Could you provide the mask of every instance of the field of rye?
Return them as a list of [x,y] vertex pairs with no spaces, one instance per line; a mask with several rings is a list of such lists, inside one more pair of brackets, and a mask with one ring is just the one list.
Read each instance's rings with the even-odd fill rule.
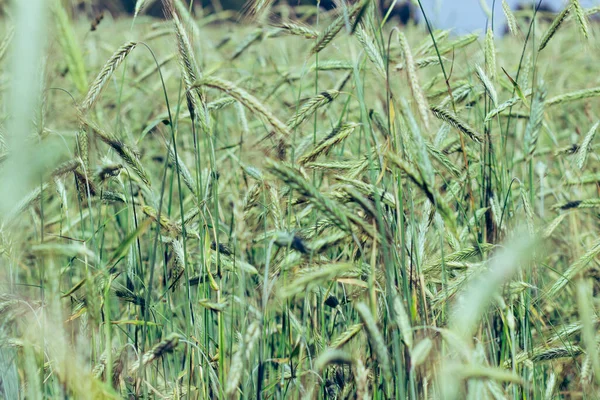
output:
[[599,9],[583,9],[577,0],[570,0],[550,24],[531,12],[515,16],[503,1],[509,34],[493,37],[491,14],[489,31],[460,36],[427,23],[400,27],[369,0],[349,3],[327,12],[314,7],[291,8],[257,0],[250,4],[246,17],[233,23],[229,12],[201,15],[185,0],[173,0],[166,19],[75,16],[68,1],[29,0],[6,4],[0,27],[0,398],[311,399],[594,399],[600,390],[600,333],[598,329],[600,258],[600,127],[600,33],[594,21]]

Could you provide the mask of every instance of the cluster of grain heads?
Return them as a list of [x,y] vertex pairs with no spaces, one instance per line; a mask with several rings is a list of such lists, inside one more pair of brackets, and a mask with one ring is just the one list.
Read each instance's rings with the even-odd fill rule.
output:
[[516,36],[518,32],[518,29],[516,19],[509,5],[506,0],[502,0],[502,6],[503,12],[507,21],[507,23],[509,30],[511,34]]
[[244,52],[254,44],[262,40],[265,34],[264,30],[261,28],[257,28],[243,39],[240,42],[230,57],[230,60],[234,60],[241,56]]
[[543,122],[546,92],[543,82],[539,84],[539,85],[532,101],[530,115],[525,131],[524,138],[524,150],[527,160],[531,159],[536,149],[541,127]]
[[443,259],[441,258],[436,259],[429,262],[427,264],[424,268],[424,272],[428,272],[429,269],[439,269],[443,265],[450,265],[466,261],[473,258],[486,255],[488,252],[494,248],[494,244],[480,244],[477,246],[473,246],[465,247],[461,249],[446,255]]
[[[174,147],[169,143],[167,143],[169,153],[169,157],[172,164],[175,165],[177,170],[181,176],[185,184],[188,188],[192,194],[198,194],[198,189],[196,183],[191,173],[187,167],[182,161],[180,157],[175,153]],[[196,197],[194,197],[194,201],[198,202],[197,201]]]
[[430,108],[434,115],[439,119],[447,123],[455,128],[462,133],[468,136],[470,139],[479,144],[483,142],[482,135],[473,128],[465,121],[461,119],[451,111],[435,106]]
[[521,187],[520,193],[521,195],[521,200],[523,204],[523,209],[524,209],[526,225],[528,230],[529,235],[533,237],[535,233],[534,212],[530,202],[530,196],[528,192],[523,185]]
[[[87,53],[88,36],[79,43],[78,28],[59,7],[54,12],[65,75],[84,98],[78,110],[77,150],[49,169],[3,215],[0,250],[14,288],[43,292],[49,303],[67,305],[67,316],[55,318],[74,327],[47,340],[10,337],[19,363],[10,372],[31,398],[40,393],[100,393],[105,396],[241,397],[434,398],[492,398],[552,396],[561,391],[594,393],[599,375],[593,278],[599,251],[591,215],[598,210],[595,136],[600,128],[594,109],[600,89],[554,62],[539,69],[544,47],[570,47],[578,30],[563,28],[570,20],[582,27],[590,13],[571,1],[546,32],[535,30],[535,52],[519,60],[511,43],[526,41],[506,1],[501,2],[514,37],[495,41],[490,28],[484,33],[483,52],[471,45],[479,35],[449,36],[449,31],[432,31],[423,42],[413,42],[425,27],[408,27],[400,33],[379,24],[373,1],[350,2],[317,17],[318,28],[307,24],[318,7],[292,10],[307,19],[292,20],[291,9],[259,1],[248,3],[259,15],[270,9],[283,16],[273,27],[261,23],[227,32],[209,22],[223,20],[226,12],[201,17],[182,0],[168,1],[170,21],[152,23],[151,44],[159,62],[146,66],[141,58],[121,77],[119,72],[138,42],[130,42],[96,66],[94,52]],[[39,304],[0,296],[0,320],[13,324],[31,314],[42,315]],[[74,133],[64,127],[63,116],[48,112],[31,130],[41,142],[56,134],[73,141]],[[503,247],[497,238],[512,237],[515,225],[524,225],[528,234],[549,243],[547,252],[532,251],[529,239]],[[250,145],[274,141],[289,162],[267,160]],[[70,357],[55,350],[70,347],[69,336],[89,348]],[[20,238],[6,231],[24,220],[33,222]],[[388,59],[405,78],[387,80]],[[536,83],[541,74],[553,83],[550,96]],[[86,69],[102,71],[88,90]],[[0,136],[13,129],[0,115]],[[511,77],[497,76],[499,64],[514,72]],[[0,60],[12,35],[9,29],[0,47]],[[0,141],[0,162],[12,150]],[[148,100],[142,111],[135,101],[138,95]],[[137,18],[130,35],[147,22]],[[165,99],[151,97],[163,86],[163,77]],[[184,336],[191,346],[177,352]],[[136,15],[148,2],[136,0]],[[172,34],[173,46],[158,46]],[[128,349],[141,349],[137,362]],[[177,97],[176,107],[164,103]],[[388,55],[385,39],[392,36]],[[72,357],[74,367],[63,366]],[[0,73],[0,93],[5,81]]]
[[372,39],[362,23],[360,23],[355,33],[356,37],[362,46],[367,56],[370,60],[375,66],[377,72],[381,78],[385,79],[387,75],[386,70],[386,66],[383,58],[380,52],[375,45]]
[[[114,389],[118,390],[121,384],[122,379],[128,360],[129,356],[128,352],[129,348],[128,346],[123,346],[120,351],[112,354],[113,358],[113,362],[111,368],[112,373],[110,380]],[[93,367],[92,373],[95,378],[101,380],[107,380],[107,360],[108,358],[105,352],[100,358],[98,363]]]
[[424,125],[426,130],[429,130],[429,106],[425,95],[419,83],[419,82],[414,61],[408,42],[404,33],[398,30],[397,36],[405,61],[409,85],[410,85],[413,96],[415,98],[421,119]]
[[298,159],[298,163],[302,165],[315,161],[320,155],[328,155],[333,148],[333,147],[342,142],[359,126],[359,124],[350,122],[351,123],[343,123],[332,130],[328,136],[323,139],[311,150],[305,154],[304,154]]
[[459,50],[475,42],[479,37],[479,33],[471,33],[473,34],[468,34],[460,37],[451,42],[450,42],[439,48],[439,55],[445,55],[451,52]]
[[486,32],[485,43],[485,52],[484,50],[486,67],[488,74],[493,82],[496,78],[497,73],[496,64],[496,52],[494,36],[494,33],[490,26]]
[[[552,208],[555,210],[567,210],[578,209],[595,208],[600,207],[600,199],[587,199],[583,200],[571,200],[566,202],[554,204]],[[561,214],[564,215],[566,214]]]
[[588,154],[592,149],[592,143],[598,129],[600,125],[600,121],[597,121],[590,129],[584,138],[577,152],[577,165],[580,170],[584,168],[588,155]]
[[173,267],[169,270],[168,275],[169,282],[168,286],[172,291],[176,290],[177,285],[181,283],[185,270],[186,259],[185,250],[181,239],[169,239],[169,245],[174,256],[174,260]]
[[583,323],[578,323],[567,325],[552,329],[552,333],[547,332],[547,339],[543,344],[536,346],[529,351],[522,351],[514,355],[513,359],[508,359],[503,365],[504,368],[516,367],[516,365],[539,363],[562,359],[572,359],[584,353],[584,350],[579,346],[573,344],[573,336],[580,333],[583,327]]
[[594,88],[583,89],[554,96],[548,99],[545,103],[547,107],[551,107],[583,99],[587,99],[596,97],[600,97],[600,87],[592,87]]
[[539,45],[538,51],[542,51],[548,44],[551,39],[558,31],[562,24],[565,20],[571,10],[571,4],[568,4],[555,18],[550,26],[542,38]]
[[[419,58],[414,61],[416,67],[420,69],[432,66],[440,65],[440,59],[444,62],[448,61],[447,57],[430,56]],[[405,63],[401,62],[393,66],[395,70],[399,71],[405,68]]]
[[291,21],[287,21],[277,26],[283,31],[291,35],[301,36],[307,39],[315,39],[318,37],[319,33],[310,27],[298,24]]
[[585,12],[579,1],[580,0],[570,0],[570,6],[573,10],[574,15],[577,22],[579,26],[581,33],[586,40],[589,36],[589,26]]
[[286,125],[291,132],[295,129],[318,110],[320,108],[335,100],[339,96],[339,91],[335,90],[327,90],[329,91],[324,91],[310,99],[308,99],[288,121]]
[[177,347],[182,336],[177,333],[172,333],[156,344],[147,352],[143,354],[140,358],[131,364],[128,369],[128,374],[131,376],[137,376],[143,369],[145,367],[169,353],[172,353]]
[[479,79],[483,85],[495,108],[498,104],[498,96],[492,81],[478,64],[476,67],[476,74]]
[[342,205],[329,198],[322,193],[297,170],[285,164],[271,161],[268,165],[269,170],[282,181],[298,192],[324,214],[336,226],[344,231],[351,232],[351,226],[348,217],[348,213]]
[[139,154],[138,154],[128,145],[116,138],[110,133],[104,131],[99,127],[90,121],[89,120],[81,119],[81,123],[84,128],[89,130],[102,141],[111,147],[136,174],[146,186],[150,186],[150,181],[149,176],[140,160]]
[[329,25],[320,33],[315,42],[309,54],[315,54],[320,52],[326,48],[344,27],[349,25],[350,21],[355,28],[360,21],[355,19],[356,17],[362,15],[366,9],[370,4],[370,0],[362,0],[349,7],[348,11],[342,13]]
[[[193,47],[186,30],[179,17],[179,13],[174,10],[171,3],[166,9],[172,20],[175,27],[175,32],[182,76],[186,91],[186,97],[188,108],[192,121],[195,122],[197,118],[201,128],[205,133],[210,133],[210,121],[206,102],[206,98],[201,87],[193,87],[194,84],[202,75],[196,59]],[[194,26],[193,21],[189,21],[188,24]],[[175,4],[181,4],[178,0]],[[184,12],[183,9],[178,12]]]
[[147,2],[147,0],[137,0],[135,4],[134,13],[134,20],[139,15],[140,11],[142,11],[145,6]]
[[565,271],[562,274],[555,282],[551,288],[546,293],[547,298],[554,299],[565,287],[574,278],[579,274],[583,273],[590,267],[592,262],[600,253],[600,240],[596,240],[582,256],[576,261]]
[[253,113],[265,119],[270,124],[271,124],[281,139],[286,140],[290,135],[290,131],[287,125],[282,122],[264,105],[254,96],[231,82],[217,77],[209,76],[211,77],[205,77],[193,84],[191,88],[195,88],[205,86],[220,90],[232,97],[242,104]]
[[80,110],[84,115],[91,109],[98,99],[101,93],[116,70],[123,62],[126,58],[137,45],[137,42],[128,42],[121,46],[109,59],[105,64],[101,71],[91,85],[84,99],[80,105]]
[[161,228],[162,233],[166,235],[171,238],[177,237],[182,231],[181,227],[175,222],[171,220],[163,214],[160,213],[155,209],[150,206],[146,205],[142,207],[143,213],[151,219],[159,224]]
[[513,106],[523,102],[523,98],[529,97],[532,93],[532,89],[528,89],[523,93],[524,97],[516,96],[496,106],[497,107],[487,113],[484,121],[487,122],[493,118],[507,110],[511,110]]
[[338,264],[321,265],[317,267],[303,270],[297,273],[289,283],[282,286],[279,293],[280,297],[285,298],[293,297],[303,293],[308,293],[320,286],[341,277],[352,275],[359,267],[352,263],[336,263]]
[[[91,186],[87,177],[90,173],[89,133],[94,133],[102,140],[117,151],[127,164],[141,177],[143,182],[149,185],[149,179],[138,157],[131,148],[102,130],[97,126],[86,119],[86,115],[94,105],[115,71],[137,45],[137,42],[129,42],[120,47],[109,59],[89,88],[85,97],[80,104],[77,112],[80,122],[80,126],[76,138],[76,151],[82,162],[82,166],[75,173],[81,183],[85,183],[79,191],[86,198],[90,193]],[[83,69],[82,62],[74,45],[69,45],[70,41],[67,27],[65,27],[64,47],[69,53],[75,68]]]

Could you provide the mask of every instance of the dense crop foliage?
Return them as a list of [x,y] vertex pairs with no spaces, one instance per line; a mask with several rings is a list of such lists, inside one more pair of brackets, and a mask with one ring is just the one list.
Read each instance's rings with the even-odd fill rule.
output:
[[173,398],[502,399],[594,398],[600,389],[598,311],[600,172],[597,135],[600,123],[600,50],[593,18],[599,10],[585,10],[574,0],[549,24],[529,13],[526,20],[505,7],[511,33],[502,39],[488,33],[459,36],[424,24],[399,28],[367,0],[324,13],[315,7],[293,9],[263,1],[251,2],[246,20],[230,24],[228,12],[194,18],[186,1],[174,0],[167,20],[72,17],[63,1],[18,1],[0,26],[0,392],[5,398]]

